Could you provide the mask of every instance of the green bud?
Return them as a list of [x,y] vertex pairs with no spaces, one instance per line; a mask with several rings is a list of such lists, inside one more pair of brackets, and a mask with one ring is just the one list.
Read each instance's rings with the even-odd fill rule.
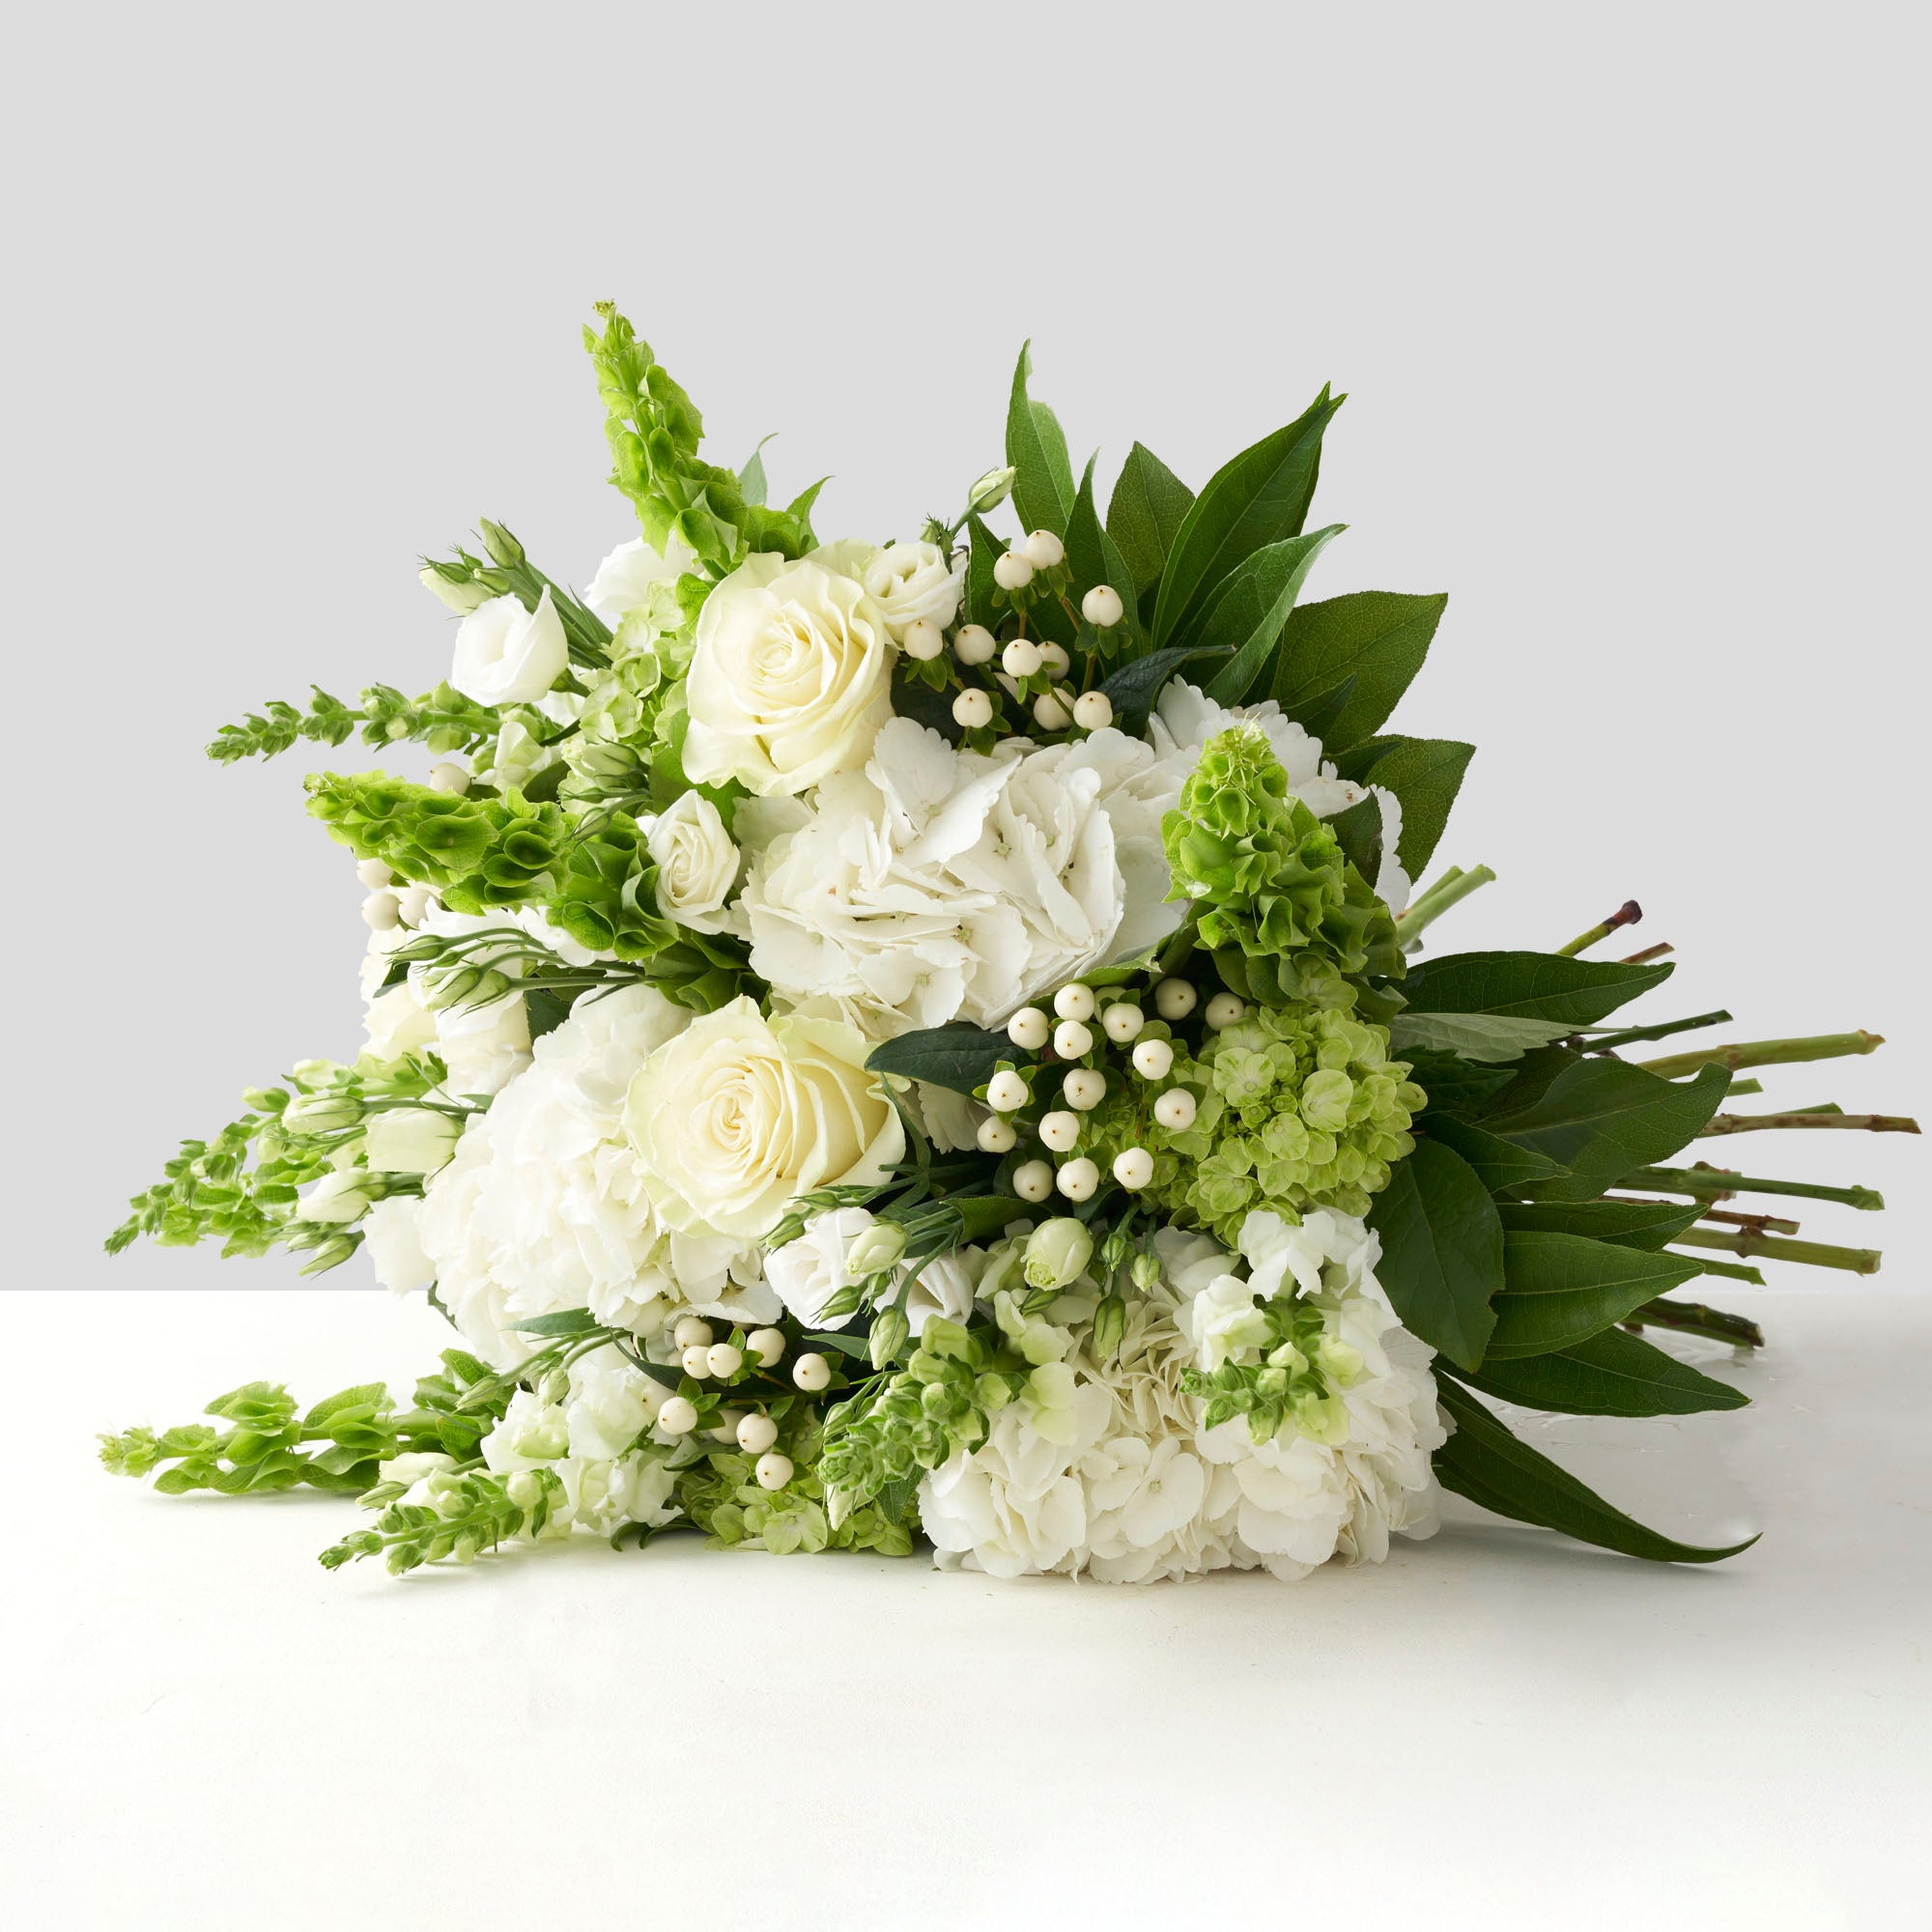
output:
[[997,1374],[988,1373],[979,1378],[974,1388],[980,1406],[989,1415],[996,1414],[1005,1408],[1012,1399],[1012,1392],[1005,1378]]
[[1022,1270],[1028,1286],[1036,1291],[1062,1289],[1082,1276],[1094,1255],[1094,1241],[1086,1226],[1071,1217],[1057,1217],[1043,1224],[1026,1238]]
[[1135,1255],[1130,1265],[1130,1278],[1137,1289],[1146,1292],[1155,1287],[1161,1279],[1161,1268],[1158,1259],[1150,1252],[1142,1252]]
[[909,1338],[909,1322],[902,1307],[895,1305],[880,1310],[872,1322],[868,1340],[868,1350],[873,1369],[883,1369],[897,1356]]
[[317,1135],[335,1132],[355,1125],[360,1117],[360,1108],[355,1099],[343,1094],[326,1094],[298,1096],[286,1107],[281,1116],[281,1123],[286,1131],[297,1134]]
[[1004,502],[1010,493],[1017,477],[1017,469],[1012,466],[986,471],[973,485],[969,493],[969,509],[974,513],[982,515]]
[[895,1222],[876,1221],[853,1239],[846,1253],[846,1272],[856,1280],[887,1271],[896,1264],[906,1250],[907,1238],[903,1229]]
[[526,554],[523,547],[505,527],[487,519],[481,519],[479,525],[485,547],[493,560],[505,570],[520,568],[526,564]]
[[1125,1304],[1119,1295],[1111,1294],[1101,1301],[1094,1314],[1092,1329],[1092,1347],[1095,1356],[1103,1360],[1113,1356],[1118,1350],[1124,1331]]
[[287,1103],[289,1097],[283,1090],[252,1088],[244,1091],[242,1097],[243,1106],[255,1112],[280,1115]]
[[419,572],[419,581],[450,610],[460,615],[466,615],[489,599],[490,591],[470,577],[467,567],[457,563],[431,562]]
[[1324,1373],[1344,1386],[1350,1385],[1360,1377],[1364,1366],[1364,1358],[1358,1350],[1332,1337],[1325,1337],[1317,1344],[1316,1357]]

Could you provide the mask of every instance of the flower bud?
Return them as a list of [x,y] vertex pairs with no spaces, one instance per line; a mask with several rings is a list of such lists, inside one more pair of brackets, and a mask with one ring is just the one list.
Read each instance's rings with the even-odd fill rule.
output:
[[349,1224],[360,1219],[372,1202],[365,1186],[366,1173],[355,1169],[343,1169],[325,1175],[299,1203],[298,1215],[304,1221],[330,1224]]
[[1017,468],[1006,467],[985,472],[973,484],[968,497],[969,511],[982,515],[1003,503],[1010,493],[1017,476]]
[[338,1131],[355,1125],[360,1118],[360,1108],[354,1099],[345,1094],[327,1093],[298,1095],[282,1112],[282,1124],[287,1131],[307,1135],[318,1135]]
[[451,1159],[463,1123],[442,1113],[424,1108],[403,1108],[379,1112],[370,1118],[365,1134],[365,1156],[370,1169],[385,1173],[434,1175]]
[[491,597],[490,589],[472,580],[464,565],[429,563],[419,573],[419,582],[451,611],[460,615],[467,615]]
[[1093,1321],[1091,1346],[1094,1356],[1103,1359],[1113,1356],[1118,1350],[1124,1331],[1125,1306],[1122,1296],[1110,1294],[1100,1302]]
[[1157,1257],[1144,1250],[1134,1256],[1130,1264],[1130,1277],[1135,1287],[1144,1292],[1151,1290],[1159,1284],[1161,1277],[1161,1267]]
[[880,1310],[873,1320],[868,1338],[868,1352],[872,1367],[876,1370],[884,1368],[899,1354],[909,1339],[909,1322],[902,1306],[895,1305]]
[[1063,1289],[1084,1273],[1094,1250],[1092,1236],[1085,1225],[1070,1217],[1057,1217],[1042,1224],[1027,1237],[1022,1272],[1030,1289]]
[[846,1252],[845,1264],[847,1273],[856,1280],[891,1269],[903,1256],[907,1244],[904,1230],[894,1222],[876,1221],[854,1237]]
[[526,562],[526,554],[523,547],[506,528],[487,519],[481,519],[478,524],[485,547],[493,561],[504,569],[519,568]]

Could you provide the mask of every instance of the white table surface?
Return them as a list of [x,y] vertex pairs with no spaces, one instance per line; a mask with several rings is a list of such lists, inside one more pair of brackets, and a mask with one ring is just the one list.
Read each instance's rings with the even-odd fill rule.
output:
[[1714,1569],[1654,1568],[1503,1523],[1452,1500],[1444,1533],[1374,1568],[1324,1571],[1298,1586],[1235,1576],[1142,1590],[937,1575],[923,1560],[731,1556],[684,1537],[620,1555],[594,1540],[395,1581],[370,1563],[328,1576],[313,1558],[360,1514],[334,1497],[169,1499],[98,1469],[96,1429],[191,1420],[203,1401],[246,1378],[285,1378],[302,1401],[379,1375],[405,1390],[449,1336],[433,1312],[368,1292],[14,1293],[6,1298],[12,1383],[0,1418],[7,1534],[0,1596],[0,1916],[16,1927],[880,1927],[1298,1925],[1558,1926],[1927,1926],[1932,1573],[1926,1494],[1932,1472],[1932,1297],[1849,1287],[1726,1297],[1765,1321],[1773,1346],[1752,1364],[1689,1346],[1753,1393],[1748,1410],[1672,1421],[1557,1424],[1548,1435],[1574,1467],[1662,1527],[1695,1537],[1763,1526],[1762,1545]]

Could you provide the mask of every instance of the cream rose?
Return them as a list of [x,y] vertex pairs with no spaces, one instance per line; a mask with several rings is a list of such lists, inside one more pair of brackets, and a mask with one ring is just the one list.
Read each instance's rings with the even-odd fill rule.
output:
[[647,850],[657,869],[656,895],[660,911],[668,918],[705,933],[724,930],[723,909],[737,881],[741,857],[715,804],[694,789],[681,795],[667,811],[645,822]]
[[923,617],[944,629],[954,620],[963,592],[965,561],[963,554],[957,569],[950,569],[939,546],[926,541],[894,543],[878,554],[865,570],[865,588],[879,604],[893,640],[903,644],[906,626]]
[[876,553],[865,544],[847,543],[826,547],[794,563],[773,554],[755,554],[712,590],[698,617],[686,693],[690,723],[682,753],[686,776],[697,784],[736,778],[757,796],[802,792],[837,771],[864,764],[879,727],[891,714],[889,691],[895,649],[883,611],[860,579]]
[[491,599],[468,615],[458,629],[449,682],[458,691],[479,703],[493,706],[533,701],[546,696],[567,667],[569,645],[547,585],[534,611],[526,611],[518,597],[511,595]]
[[742,997],[707,1015],[654,1052],[633,1079],[625,1103],[624,1125],[642,1165],[646,1185],[666,1226],[751,1239],[767,1234],[796,1196],[820,1186],[876,1183],[905,1152],[904,1129],[877,1076],[864,1068],[870,1045],[857,1030],[839,1021],[791,1013],[766,1020],[752,998]]

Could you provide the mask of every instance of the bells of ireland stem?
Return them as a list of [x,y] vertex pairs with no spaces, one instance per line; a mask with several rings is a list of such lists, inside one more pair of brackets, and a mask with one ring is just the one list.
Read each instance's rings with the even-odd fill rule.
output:
[[1028,1286],[1035,1291],[1063,1289],[1083,1275],[1094,1253],[1093,1237],[1082,1223],[1070,1217],[1057,1217],[1042,1224],[1027,1237],[1022,1271]]

